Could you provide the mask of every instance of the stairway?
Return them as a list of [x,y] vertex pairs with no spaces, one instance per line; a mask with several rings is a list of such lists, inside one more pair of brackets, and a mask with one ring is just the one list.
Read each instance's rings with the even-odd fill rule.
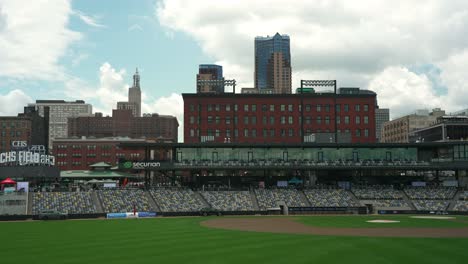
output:
[[346,192],[348,192],[352,200],[353,204],[357,204],[359,206],[364,206],[364,204],[361,204],[360,200],[359,200],[351,190],[346,190]]
[[92,191],[91,194],[91,198],[96,207],[96,212],[99,213],[104,213],[104,212],[100,199],[98,198],[97,191]]
[[145,195],[147,196],[150,206],[153,210],[157,212],[161,212],[160,208],[157,203],[155,199],[153,197],[149,191],[145,191]]
[[452,200],[451,200],[449,205],[447,209],[447,211],[453,211],[453,209],[456,203],[459,199],[459,195],[460,196],[462,192],[461,191],[457,191],[457,192],[454,196]]
[[257,198],[254,191],[253,190],[249,190],[250,196],[252,201],[253,207],[253,208],[255,211],[259,211],[260,209],[259,207]]
[[412,202],[404,191],[405,190],[401,190],[402,195],[403,197],[403,201],[404,199],[409,206],[410,206],[411,210],[417,210],[413,203]]
[[33,193],[31,192],[28,193],[27,208],[27,215],[32,215],[33,199]]
[[197,198],[202,201],[202,202],[204,205],[204,207],[211,207],[211,206],[203,196],[200,192],[196,191],[193,191],[194,194],[196,198]]
[[299,196],[301,197],[302,201],[306,203],[308,207],[309,206],[313,206],[312,205],[305,194],[302,190],[298,190]]

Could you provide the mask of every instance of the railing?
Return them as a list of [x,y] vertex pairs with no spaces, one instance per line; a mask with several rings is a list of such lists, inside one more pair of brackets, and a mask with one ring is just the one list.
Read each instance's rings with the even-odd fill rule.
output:
[[385,160],[362,160],[358,161],[346,160],[325,160],[321,161],[309,160],[290,160],[286,161],[282,160],[250,160],[252,161],[240,160],[217,161],[207,160],[186,160],[174,163],[174,167],[207,167],[211,166],[234,167],[265,167],[301,166],[312,167],[335,166],[349,167],[356,166],[378,166],[376,167],[385,166],[427,166],[432,163],[425,161],[403,160],[393,160],[389,161]]

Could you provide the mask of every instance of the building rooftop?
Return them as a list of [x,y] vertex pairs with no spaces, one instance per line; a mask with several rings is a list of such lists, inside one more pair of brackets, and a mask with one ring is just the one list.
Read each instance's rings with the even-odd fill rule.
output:
[[267,35],[266,37],[262,36],[257,36],[256,35],[255,40],[270,40],[277,36],[278,35],[284,39],[290,39],[289,35],[276,33],[275,35],[271,36]]
[[85,104],[85,101],[83,100],[70,101],[60,100],[36,100],[36,104]]

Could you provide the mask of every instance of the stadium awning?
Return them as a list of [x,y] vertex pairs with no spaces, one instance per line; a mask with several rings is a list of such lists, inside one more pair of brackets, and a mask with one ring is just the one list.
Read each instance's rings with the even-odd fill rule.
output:
[[15,181],[8,177],[9,178],[7,178],[4,180],[0,182],[1,185],[8,184],[16,184],[16,181]]

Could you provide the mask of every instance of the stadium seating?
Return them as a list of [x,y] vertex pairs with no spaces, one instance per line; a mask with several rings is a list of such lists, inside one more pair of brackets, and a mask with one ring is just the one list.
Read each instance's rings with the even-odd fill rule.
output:
[[137,211],[154,211],[154,209],[150,207],[150,204],[145,192],[142,190],[102,190],[98,191],[98,196],[101,201],[104,212],[110,213],[125,212],[131,212],[134,210],[134,206]]
[[447,210],[448,207],[450,202],[446,200],[412,200],[412,202],[417,210],[426,211],[443,211]]
[[250,195],[250,191],[203,191],[201,193],[207,202],[214,208],[218,210],[225,211],[249,211],[254,210],[252,201]]
[[311,205],[315,207],[349,207],[358,205],[353,199],[351,195],[348,191],[341,189],[308,189],[303,191],[304,192]]
[[452,199],[454,196],[456,192],[456,188],[454,187],[409,187],[404,190],[410,199],[415,200],[421,199],[424,200],[424,199],[429,200],[445,200]]
[[457,200],[453,209],[453,211],[468,211],[468,201],[466,200],[459,200],[458,202]]
[[459,200],[468,200],[468,191],[461,191],[459,195]]
[[302,207],[309,206],[307,202],[301,196],[298,190],[292,189],[256,189],[255,192],[260,210],[266,210],[267,208],[276,207],[278,206],[278,202],[281,201],[285,202],[287,206],[292,207]]
[[205,206],[198,196],[190,189],[167,189],[159,188],[157,189],[150,190],[150,193],[160,208],[164,212],[185,212],[198,211]]
[[411,208],[409,204],[404,200],[392,199],[375,199],[373,200],[360,200],[361,204],[363,205],[367,204],[371,204],[375,207],[373,208],[382,209],[405,210],[410,210]]
[[380,185],[375,185],[371,186],[362,186],[354,187],[353,185],[352,191],[358,199],[389,199],[394,200],[403,199],[403,194],[398,190],[393,189],[392,186]]
[[32,211],[34,215],[42,211],[49,210],[53,210],[70,214],[79,214],[96,213],[96,207],[92,200],[90,192],[34,192],[33,195],[33,202]]

